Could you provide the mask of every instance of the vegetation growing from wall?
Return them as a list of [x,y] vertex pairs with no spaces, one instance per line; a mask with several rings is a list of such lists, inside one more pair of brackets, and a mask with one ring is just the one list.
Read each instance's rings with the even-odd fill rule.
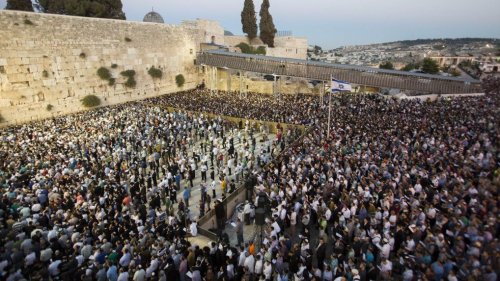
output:
[[100,67],[97,71],[97,75],[103,80],[109,80],[111,78],[111,74],[109,70],[105,67]]
[[137,83],[135,79],[133,78],[129,78],[124,84],[125,86],[129,88],[133,88],[135,87]]
[[29,25],[34,25],[34,24],[31,20],[27,19],[25,19],[24,22],[24,24]]
[[254,0],[245,0],[244,3],[244,7],[241,13],[242,32],[243,31],[248,36],[250,40],[256,38],[257,36],[257,24],[255,12],[255,7],[253,1]]
[[185,82],[185,78],[184,77],[182,74],[178,74],[175,78],[177,86],[180,87],[182,87],[183,86]]
[[26,11],[33,12],[33,6],[31,0],[7,0],[7,4],[5,8],[7,10],[13,10]]
[[255,54],[266,55],[266,49],[264,46],[260,46],[256,49],[248,44],[243,42],[242,42],[237,45],[234,47],[238,47],[243,52],[241,53],[250,54]]
[[47,71],[45,70],[43,70],[42,74],[44,78],[48,78],[49,75]]
[[0,115],[0,123],[4,122],[5,120],[1,114]]
[[125,37],[125,41],[127,42],[131,42],[133,40],[128,37]]
[[121,75],[127,78],[127,80],[124,85],[129,88],[131,88],[135,87],[137,83],[135,79],[135,74],[136,74],[135,70],[126,70],[121,72]]
[[275,35],[277,31],[273,22],[273,19],[269,11],[270,5],[269,0],[264,0],[261,6],[260,14],[260,37],[262,41],[270,47],[274,47],[274,41]]
[[79,56],[81,59],[85,59],[86,58],[86,54],[83,52],[81,52]]
[[81,99],[81,101],[83,106],[87,108],[90,108],[98,106],[101,104],[101,100],[97,96],[93,95],[88,95]]
[[117,64],[113,63],[111,66],[112,69],[115,69],[119,66]]
[[157,68],[156,69],[153,65],[148,71],[148,73],[152,78],[156,78],[160,79],[162,78],[162,74],[163,74],[161,69]]
[[102,18],[121,19],[125,19],[125,15],[122,10],[122,4],[121,0],[67,0],[63,1],[59,0],[35,0],[35,6],[40,12],[58,14],[78,16]]
[[51,111],[53,109],[53,105],[49,104],[46,106],[46,110],[49,111]]

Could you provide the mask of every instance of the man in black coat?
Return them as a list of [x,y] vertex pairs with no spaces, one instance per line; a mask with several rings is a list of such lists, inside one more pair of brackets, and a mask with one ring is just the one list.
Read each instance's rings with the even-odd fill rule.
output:
[[317,262],[317,266],[322,272],[324,267],[324,262],[326,255],[326,245],[324,241],[323,237],[320,237],[318,247],[317,245],[316,252]]

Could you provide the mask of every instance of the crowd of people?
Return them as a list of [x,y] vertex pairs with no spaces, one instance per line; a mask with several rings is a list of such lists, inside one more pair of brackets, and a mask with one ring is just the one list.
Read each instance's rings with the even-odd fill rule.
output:
[[[231,148],[231,137],[238,138],[237,124],[230,124],[221,119],[209,120],[200,115],[173,113],[139,104],[128,104],[5,129],[1,133],[0,181],[2,193],[0,208],[2,243],[0,250],[0,277],[7,280],[35,279],[84,280],[373,280],[497,280],[499,247],[498,189],[500,185],[498,140],[500,97],[496,95],[443,99],[433,102],[393,99],[371,94],[342,94],[333,96],[331,129],[328,137],[324,115],[326,104],[320,105],[303,96],[286,98],[295,115],[292,120],[271,109],[270,103],[259,107],[262,98],[250,95],[246,103],[230,98],[224,92],[213,98],[200,92],[190,92],[188,97],[157,98],[154,103],[213,113],[256,119],[305,124],[314,123],[303,137],[273,160],[263,157],[262,163],[248,163],[257,152],[253,152],[252,131],[240,136],[243,149],[237,163],[247,162],[256,179],[254,194],[268,198],[270,209],[262,241],[244,240],[241,235],[241,225],[237,224],[238,244],[222,239],[204,247],[189,243],[184,237],[196,234],[196,223],[185,220],[190,218],[183,191],[192,187],[192,171],[203,171],[214,147],[207,148],[205,139],[222,150]],[[223,159],[218,166],[215,156],[213,166],[222,186],[231,172]]]
[[[130,277],[137,276],[134,280],[158,278],[160,269],[157,264],[168,256],[158,253],[184,253],[188,244],[184,237],[197,235],[196,219],[213,207],[216,199],[222,199],[236,188],[236,183],[245,173],[268,163],[273,152],[277,153],[297,132],[291,128],[288,132],[279,131],[282,141],[273,146],[270,140],[259,146],[260,139],[267,137],[268,132],[259,132],[258,124],[247,123],[242,130],[237,129],[239,124],[234,124],[221,118],[208,118],[203,115],[183,112],[169,112],[163,108],[133,103],[109,107],[5,129],[0,132],[0,186],[1,190],[0,213],[1,234],[0,263],[0,278],[10,280],[19,280],[25,277],[45,279],[49,277],[67,280],[78,276],[87,280],[119,278],[124,281],[130,270]],[[198,202],[190,203],[194,191],[201,192]]]
[[300,94],[296,95],[283,95],[278,99],[270,95],[250,92],[245,95],[241,95],[235,91],[218,91],[212,94],[209,90],[203,89],[195,89],[157,97],[146,100],[146,102],[194,111],[204,112],[216,114],[257,120],[268,121],[299,125],[309,125],[314,123],[322,113],[319,102],[318,96]]
[[417,100],[394,100],[372,95],[345,94],[335,97],[331,135],[327,139],[324,130],[317,129],[305,137],[301,146],[296,147],[281,160],[260,175],[258,188],[268,193],[274,208],[267,241],[274,262],[285,266],[277,266],[277,273],[293,277],[299,280],[497,280],[499,244],[498,203],[499,172],[498,135],[500,98],[496,95],[424,102]]

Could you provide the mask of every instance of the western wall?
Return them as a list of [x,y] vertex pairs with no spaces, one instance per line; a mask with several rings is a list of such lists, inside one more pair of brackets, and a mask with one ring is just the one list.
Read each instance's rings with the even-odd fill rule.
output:
[[[93,94],[100,97],[103,105],[116,104],[181,90],[175,82],[175,75],[182,74],[185,78],[186,82],[182,89],[194,88],[199,81],[194,61],[199,44],[206,34],[194,25],[184,26],[79,17],[9,11],[1,10],[0,15],[0,99],[0,113],[5,120],[1,125],[9,125],[84,110],[80,100],[86,95]],[[135,70],[137,86],[128,88],[124,84],[127,79],[119,74],[125,70]],[[101,67],[106,67],[117,81],[111,86],[97,75],[97,70]],[[162,70],[163,77],[154,79],[148,73],[148,69],[153,66]],[[53,107],[49,112],[47,105]]]

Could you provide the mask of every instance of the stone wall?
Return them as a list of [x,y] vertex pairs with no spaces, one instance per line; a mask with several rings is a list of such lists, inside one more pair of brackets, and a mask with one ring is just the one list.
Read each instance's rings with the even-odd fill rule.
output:
[[267,56],[281,57],[299,59],[307,59],[307,54],[308,42],[307,38],[288,36],[283,37],[275,37],[275,48],[268,48],[267,52]]
[[[277,82],[277,86],[282,94],[295,94],[299,93],[306,94],[320,94],[320,87],[319,85],[315,88],[307,83],[307,80],[299,78],[283,78],[282,82]],[[240,92],[240,80],[237,70],[227,70],[219,68],[217,72],[217,90],[233,91]],[[247,90],[249,92],[253,92],[265,94],[273,94],[273,82],[265,80],[261,78],[246,75],[242,79],[242,88]],[[208,72],[206,72],[204,77],[207,87],[210,88]]]
[[225,37],[224,34],[224,30],[219,22],[213,20],[201,19],[194,20],[186,20],[181,23],[181,26],[190,29],[201,30],[202,36],[202,41],[205,43],[211,43],[221,45],[223,45]]
[[[308,39],[300,37],[287,36],[285,37],[275,37],[275,48],[270,48],[266,46],[266,55],[268,56],[289,58],[298,59],[307,59]],[[236,49],[239,51],[239,48],[235,48],[233,47],[237,45],[242,42],[249,44],[251,44],[246,36],[224,36],[224,44],[229,47],[230,51],[234,51]],[[253,43],[255,48],[262,45]]]
[[[160,24],[42,14],[0,10],[0,98],[0,113],[5,120],[1,125],[9,125],[84,110],[80,101],[85,95],[92,94],[99,96],[104,105],[116,104],[162,94],[179,91],[174,79],[177,74],[183,74],[186,80],[183,89],[193,88],[200,81],[194,62],[200,43],[206,40],[204,31],[192,26],[179,26]],[[116,79],[115,85],[109,87],[108,82],[99,78],[96,71],[101,67],[107,67]],[[130,69],[136,71],[135,79],[138,84],[133,88],[124,87],[125,78],[119,72]],[[146,72],[152,66],[162,69],[163,75],[162,79],[154,79]],[[54,106],[51,111],[46,110],[48,104]],[[110,68],[115,63],[117,68]]]

